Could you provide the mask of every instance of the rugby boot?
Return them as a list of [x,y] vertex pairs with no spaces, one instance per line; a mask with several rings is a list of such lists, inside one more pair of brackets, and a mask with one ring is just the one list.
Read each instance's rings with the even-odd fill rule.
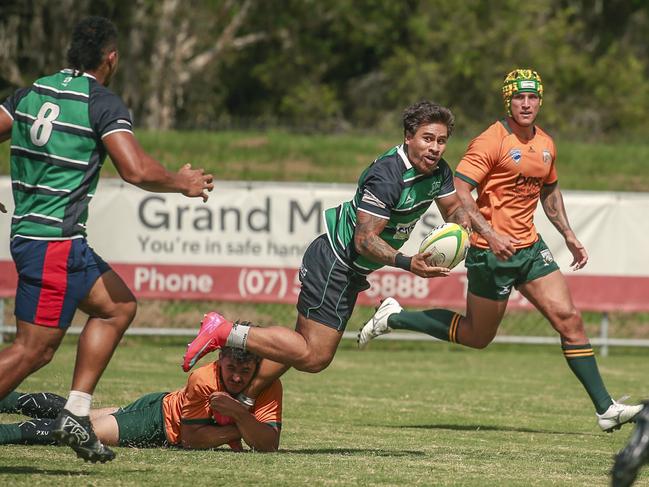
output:
[[79,458],[94,463],[98,461],[102,463],[115,459],[115,453],[100,442],[93,431],[89,416],[77,416],[73,414],[66,409],[63,409],[55,420],[54,427],[52,435],[58,444],[70,446],[76,453]]
[[359,330],[357,338],[358,347],[362,349],[366,347],[370,340],[384,334],[390,333],[393,329],[388,326],[388,319],[390,315],[401,312],[402,308],[396,300],[391,297],[387,297],[382,302],[368,322]]
[[201,358],[205,355],[222,347],[226,344],[227,338],[232,328],[232,323],[216,312],[210,312],[204,316],[198,334],[194,340],[188,344],[183,360],[182,367],[185,372],[188,372],[196,363]]
[[16,408],[20,414],[34,418],[55,419],[63,409],[67,401],[64,397],[48,392],[40,392],[36,393],[29,393],[21,394],[16,403]]
[[636,417],[636,426],[626,446],[616,455],[614,464],[611,471],[613,487],[624,487],[631,486],[635,480],[641,465],[649,463],[649,401],[645,401],[643,410]]
[[634,421],[636,417],[643,409],[643,405],[629,405],[614,401],[613,403],[603,414],[596,414],[598,420],[598,424],[603,431],[610,432],[620,429],[623,424]]

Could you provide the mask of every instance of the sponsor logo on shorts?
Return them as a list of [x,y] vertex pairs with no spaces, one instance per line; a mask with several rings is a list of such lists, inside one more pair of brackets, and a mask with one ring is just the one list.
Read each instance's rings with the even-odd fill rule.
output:
[[522,153],[520,149],[510,149],[509,154],[512,159],[517,166],[521,161]]
[[554,260],[553,256],[550,250],[548,249],[544,249],[540,251],[541,259],[542,257],[545,266],[547,266],[551,264]]
[[498,294],[501,295],[506,295],[510,293],[511,289],[512,286],[510,285],[508,286],[500,286],[502,287],[498,290]]

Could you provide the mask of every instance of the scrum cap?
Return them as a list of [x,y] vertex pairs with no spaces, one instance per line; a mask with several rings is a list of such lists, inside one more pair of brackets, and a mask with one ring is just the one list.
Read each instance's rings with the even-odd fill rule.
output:
[[540,75],[535,71],[531,69],[525,69],[517,68],[507,74],[503,82],[502,93],[505,106],[508,115],[511,115],[511,100],[514,94],[525,92],[529,92],[536,93],[540,98],[542,103],[543,93],[543,85]]

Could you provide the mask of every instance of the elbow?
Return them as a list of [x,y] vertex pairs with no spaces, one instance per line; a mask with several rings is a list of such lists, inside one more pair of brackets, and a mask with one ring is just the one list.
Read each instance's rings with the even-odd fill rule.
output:
[[259,445],[253,449],[257,452],[264,453],[274,453],[278,451],[279,447],[279,442],[277,441],[271,444],[267,445]]
[[354,240],[353,238],[354,247],[357,253],[361,255],[365,256],[367,251],[365,242],[367,241],[362,237],[357,234],[354,234]]
[[135,186],[139,186],[146,182],[145,174],[140,172],[132,171],[131,172],[125,173],[121,175],[123,180]]

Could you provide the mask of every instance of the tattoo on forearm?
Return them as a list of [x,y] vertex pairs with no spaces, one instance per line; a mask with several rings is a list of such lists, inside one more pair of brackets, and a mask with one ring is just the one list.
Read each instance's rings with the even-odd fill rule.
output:
[[380,231],[385,227],[386,221],[376,218],[369,218],[364,221],[358,220],[355,232],[355,240],[356,249],[359,253],[375,262],[388,265],[393,265],[396,253],[398,253],[389,244],[379,237]]
[[363,251],[361,253],[376,262],[389,265],[393,265],[395,261],[395,256],[397,252],[381,238],[375,235],[369,235],[368,237],[362,240]]
[[448,217],[448,221],[453,222],[458,224],[462,224],[467,221],[471,221],[468,213],[462,206],[457,207]]
[[570,229],[561,193],[553,187],[548,193],[542,193],[542,206],[549,220],[562,235],[565,235]]

